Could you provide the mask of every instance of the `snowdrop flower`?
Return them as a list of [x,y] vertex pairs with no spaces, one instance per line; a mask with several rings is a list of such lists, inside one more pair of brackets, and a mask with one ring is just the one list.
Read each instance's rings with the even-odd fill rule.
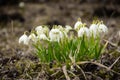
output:
[[50,41],[55,41],[59,42],[62,36],[62,32],[58,29],[51,29],[51,31],[49,33]]
[[65,30],[64,29],[62,25],[57,25],[59,26],[54,26],[61,31]]
[[28,45],[29,41],[29,39],[27,35],[25,34],[23,34],[19,39],[19,43],[24,43],[22,44]]
[[37,38],[35,34],[33,33],[31,33],[28,38],[30,38],[28,39],[34,41],[32,42],[37,42]]
[[101,33],[104,32],[102,33],[107,33],[108,31],[108,29],[106,25],[102,24],[100,24],[99,27],[99,32]]
[[78,31],[78,37],[83,37],[84,35],[88,37],[89,37],[89,29],[87,27],[83,27],[79,29],[81,30]]
[[73,28],[71,26],[67,25],[65,26],[65,30],[67,33]]
[[49,40],[45,34],[39,34],[41,35],[37,36],[38,39],[43,40]]
[[44,28],[41,26],[37,26],[35,29],[36,31],[41,30]]
[[60,38],[63,39],[68,37],[67,33],[64,29],[64,31],[60,31]]
[[42,26],[38,26],[35,28],[37,35],[43,34],[43,27]]
[[99,33],[98,30],[99,29],[97,24],[91,24],[90,28],[89,28],[91,36],[96,37],[98,34]]
[[43,33],[46,34],[48,34],[49,33],[49,29],[46,25],[43,29]]
[[62,39],[66,37],[67,37],[67,33],[65,29],[66,28],[64,28],[60,25],[56,26],[56,28],[60,30],[60,38]]
[[74,30],[75,28],[76,30],[80,28],[82,24],[82,22],[78,20],[75,24],[74,26]]

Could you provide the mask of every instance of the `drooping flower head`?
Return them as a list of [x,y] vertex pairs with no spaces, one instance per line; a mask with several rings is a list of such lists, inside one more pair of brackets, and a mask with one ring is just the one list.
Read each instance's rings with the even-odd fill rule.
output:
[[99,30],[98,24],[97,21],[93,21],[93,22],[90,26],[89,31],[90,29],[90,35],[94,37],[94,38],[98,36],[99,32],[98,30]]
[[60,36],[61,34],[60,38],[62,39],[67,37],[67,33],[64,27],[60,25],[56,26],[55,25],[56,29],[59,29],[60,31]]
[[68,25],[66,25],[65,27],[65,31],[68,33],[71,29],[72,31],[72,27]]
[[19,43],[24,43],[22,44],[28,45],[29,44],[29,40],[28,36],[24,33],[19,39]]
[[79,30],[82,24],[80,17],[76,23],[75,22],[74,28],[75,30]]
[[37,42],[37,38],[35,34],[33,33],[31,33],[28,38],[30,38],[28,39],[36,43]]
[[41,26],[37,26],[35,29],[35,30],[37,34],[38,35],[43,34],[43,27]]
[[102,23],[104,22],[100,21],[102,22],[99,24],[99,32],[101,33],[105,33],[105,35],[108,31],[108,29],[106,25]]
[[57,29],[51,29],[51,31],[49,33],[50,41],[55,41],[59,42],[61,38],[62,37],[61,32],[60,30],[56,28]]
[[84,35],[88,37],[89,37],[89,29],[87,27],[83,27],[79,29],[81,30],[78,31],[78,37],[83,37]]
[[78,37],[82,37],[85,36],[89,37],[90,35],[89,29],[86,27],[84,26],[87,24],[83,24],[83,26],[79,29],[78,33]]
[[38,36],[39,35],[44,34],[48,34],[49,32],[49,28],[46,26],[37,26],[35,29],[35,30]]
[[43,33],[47,35],[49,32],[49,28],[46,26],[44,26],[43,29]]
[[44,34],[39,34],[41,35],[37,36],[38,39],[43,40],[49,40],[47,36]]

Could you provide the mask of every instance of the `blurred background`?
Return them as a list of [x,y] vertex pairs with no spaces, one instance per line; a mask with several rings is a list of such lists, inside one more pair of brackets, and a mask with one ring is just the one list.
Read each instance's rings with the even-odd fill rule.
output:
[[29,31],[39,25],[51,25],[51,26],[56,24],[57,25],[69,25],[74,26],[75,23],[79,17],[81,18],[83,22],[88,23],[87,27],[88,25],[88,28],[94,17],[100,18],[99,19],[104,21],[104,23],[108,26],[109,30],[109,40],[113,41],[114,42],[119,41],[115,39],[117,38],[116,34],[119,32],[120,28],[120,0],[0,0],[0,57],[7,55],[7,56],[9,55],[19,53],[17,52],[21,50],[21,46],[18,43],[18,38],[22,35],[24,31]]
[[[31,64],[35,63],[37,65],[36,61],[37,62],[39,62],[38,58],[34,55],[32,54],[36,52],[31,47],[20,44],[18,42],[19,37],[26,31],[30,31],[39,25],[51,25],[49,26],[56,25],[60,25],[64,26],[66,25],[70,25],[73,27],[76,22],[78,18],[81,18],[83,22],[87,23],[87,27],[89,27],[92,22],[92,21],[96,16],[99,20],[103,20],[104,22],[107,26],[109,30],[108,34],[104,38],[110,42],[107,47],[108,53],[103,56],[102,61],[103,61],[107,64],[111,64],[117,59],[112,59],[110,55],[107,55],[110,53],[116,53],[114,54],[120,53],[120,0],[0,0],[0,79],[7,80],[15,80],[20,78],[20,80],[23,78],[32,80],[26,72],[31,73],[33,70],[30,65]],[[113,72],[109,74],[112,75],[112,79],[110,80],[118,80],[120,76],[116,77],[116,73],[113,77]],[[88,69],[93,70],[97,68],[89,68],[85,67]],[[102,75],[108,78],[109,78],[108,75],[105,75],[106,73]],[[117,68],[119,69],[115,69],[116,71],[120,71],[120,67]],[[100,80],[98,77],[96,80]],[[99,75],[99,71],[94,71],[98,72]],[[47,80],[45,79],[40,79],[43,80]],[[115,55],[116,57],[119,55]],[[18,66],[17,68],[17,64],[19,64]],[[39,78],[39,74],[35,74],[38,75]],[[106,79],[104,80],[108,80],[110,79]],[[95,79],[90,79],[93,80]]]

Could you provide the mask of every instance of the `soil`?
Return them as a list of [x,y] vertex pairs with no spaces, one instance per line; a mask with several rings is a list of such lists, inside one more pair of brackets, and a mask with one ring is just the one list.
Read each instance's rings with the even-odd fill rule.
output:
[[[64,75],[63,76],[63,72],[58,70],[59,73],[54,75],[50,74],[47,70],[43,68],[45,66],[40,64],[38,58],[35,56],[33,48],[29,46],[25,46],[18,43],[18,40],[20,36],[25,32],[23,31],[30,31],[39,25],[61,25],[65,26],[67,24],[74,26],[75,23],[79,17],[83,20],[82,21],[88,24],[88,27],[92,21],[95,16],[96,17],[101,20],[103,20],[106,25],[108,26],[109,32],[106,36],[105,39],[109,42],[107,47],[105,53],[102,54],[100,60],[98,60],[98,62],[108,67],[112,66],[113,65],[111,69],[114,71],[108,70],[107,70],[98,65],[92,63],[88,63],[80,65],[86,76],[86,78],[84,77],[82,72],[76,69],[78,71],[72,72],[78,76],[71,77],[71,79],[76,80],[85,80],[87,77],[87,80],[120,80],[120,58],[119,60],[120,54],[120,1],[118,0],[75,0],[77,1],[71,0],[41,0],[17,0],[19,1],[13,0],[1,0],[0,3],[0,79],[3,80],[29,79],[42,80],[52,80],[57,79],[64,80],[66,79]],[[20,6],[23,2],[24,6]],[[57,73],[57,70],[52,71]]]

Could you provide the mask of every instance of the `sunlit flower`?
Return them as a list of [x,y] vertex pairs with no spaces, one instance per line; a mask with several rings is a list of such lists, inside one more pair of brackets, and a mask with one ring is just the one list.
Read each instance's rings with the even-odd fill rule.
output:
[[28,38],[30,38],[28,39],[34,41],[32,42],[37,42],[37,38],[35,34],[33,33],[31,33]]
[[29,41],[29,39],[27,35],[25,34],[23,34],[19,39],[19,43],[24,43],[22,44],[28,45]]
[[102,33],[107,33],[108,31],[108,29],[106,25],[102,24],[100,24],[99,27],[99,32],[101,33],[104,32]]
[[60,37],[63,41],[63,39],[68,37],[67,33],[64,29],[64,31],[60,31]]
[[57,25],[59,26],[54,26],[61,31],[65,30],[64,29],[62,25]]
[[43,32],[44,34],[48,34],[49,32],[49,28],[46,26],[43,27]]
[[73,28],[71,26],[67,25],[65,26],[65,30],[67,33]]
[[43,27],[42,26],[38,26],[35,28],[37,35],[43,34]]
[[78,28],[79,30],[82,24],[82,22],[81,21],[77,21],[74,26],[74,30],[75,28],[77,30]]
[[55,41],[59,42],[62,36],[62,32],[58,29],[51,29],[51,31],[49,33],[50,41]]
[[44,28],[41,26],[37,26],[35,29],[36,31],[41,30]]
[[56,29],[59,29],[60,31],[60,38],[62,39],[66,37],[67,37],[67,33],[64,27],[63,29],[63,26],[59,25],[58,25]]
[[97,36],[99,32],[98,31],[99,28],[97,24],[91,24],[90,28],[89,28],[91,36],[96,37]]
[[89,29],[87,27],[83,27],[79,29],[81,30],[78,31],[78,37],[83,37],[84,35],[88,37],[89,37]]
[[37,36],[38,39],[43,40],[49,40],[45,34],[39,34],[41,35]]

